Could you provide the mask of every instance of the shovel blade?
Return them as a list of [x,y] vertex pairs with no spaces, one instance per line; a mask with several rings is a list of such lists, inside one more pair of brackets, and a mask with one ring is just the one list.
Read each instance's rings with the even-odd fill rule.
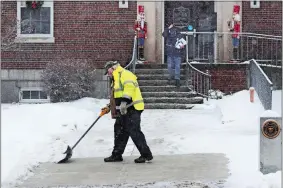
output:
[[68,146],[66,151],[63,153],[66,154],[65,158],[64,158],[58,162],[57,161],[58,164],[62,163],[66,163],[72,156],[72,150],[70,146]]

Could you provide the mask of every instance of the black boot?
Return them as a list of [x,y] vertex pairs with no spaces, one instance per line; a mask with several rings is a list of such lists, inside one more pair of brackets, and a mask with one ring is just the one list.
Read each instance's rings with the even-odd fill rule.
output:
[[111,155],[110,157],[104,158],[104,162],[119,162],[123,161],[123,160],[122,156],[118,155]]
[[177,79],[176,82],[176,84],[175,84],[177,88],[180,88],[180,80]]
[[144,157],[145,156],[141,156],[133,161],[136,163],[146,163],[144,162],[149,161],[153,159],[153,157],[151,154],[150,156]]

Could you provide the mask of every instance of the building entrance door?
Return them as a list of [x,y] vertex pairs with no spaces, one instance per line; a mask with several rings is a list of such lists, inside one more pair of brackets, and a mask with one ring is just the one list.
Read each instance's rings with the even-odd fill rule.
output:
[[[183,31],[187,31],[196,32],[192,35],[189,36],[188,51],[188,56],[190,61],[194,60],[197,61],[208,61],[209,59],[213,59],[214,54],[213,49],[214,38],[213,34],[201,34],[197,32],[211,32],[216,31],[217,27],[217,15],[214,11],[214,1],[175,1],[165,1],[164,8],[165,6],[164,26],[167,27],[169,22],[173,21],[174,25],[177,27],[179,32]],[[183,50],[182,57],[182,62],[186,62],[186,50]],[[166,49],[164,49],[165,55],[164,59],[166,64]],[[163,48],[166,48],[165,44]],[[184,38],[186,37],[184,34]]]

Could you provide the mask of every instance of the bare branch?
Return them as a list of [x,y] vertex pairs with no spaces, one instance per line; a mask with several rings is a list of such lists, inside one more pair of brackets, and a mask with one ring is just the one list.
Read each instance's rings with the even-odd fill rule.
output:
[[22,29],[20,28],[23,27],[27,29],[30,27],[26,27],[29,25],[29,20],[18,20],[16,19],[12,20],[8,20],[3,13],[3,9],[1,9],[1,16],[4,17],[4,22],[2,22],[2,25],[5,25],[5,28],[0,28],[4,30],[4,33],[2,30],[1,43],[1,49],[5,51],[6,50],[14,50],[19,48],[19,44],[15,42],[15,37],[16,39],[18,29]]

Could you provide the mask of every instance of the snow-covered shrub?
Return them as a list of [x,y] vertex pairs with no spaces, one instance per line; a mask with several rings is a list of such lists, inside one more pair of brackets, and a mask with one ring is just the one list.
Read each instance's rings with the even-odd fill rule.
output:
[[208,91],[209,93],[209,97],[212,99],[222,99],[225,94],[219,90],[210,90]]
[[95,79],[94,72],[95,71],[86,61],[80,60],[76,60],[66,59],[64,60],[59,60],[48,63],[45,70],[43,70],[42,79],[45,85],[46,92],[50,95],[51,102],[66,102],[79,99],[85,97],[91,97],[92,93],[94,89],[94,83]]

